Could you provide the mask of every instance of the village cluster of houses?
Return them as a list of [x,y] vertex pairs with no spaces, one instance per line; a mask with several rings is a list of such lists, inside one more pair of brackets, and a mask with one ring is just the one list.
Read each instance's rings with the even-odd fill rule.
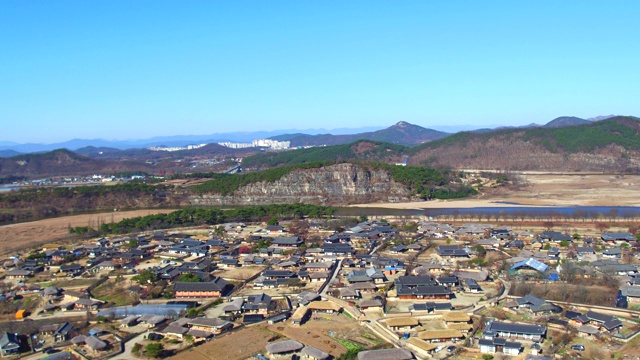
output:
[[[515,275],[534,276],[551,281],[558,281],[562,270],[560,259],[581,261],[574,270],[585,277],[594,272],[630,276],[629,281],[620,291],[629,303],[640,303],[640,278],[634,278],[638,267],[622,260],[626,247],[636,247],[636,238],[631,233],[605,233],[598,239],[576,239],[560,232],[546,231],[539,235],[481,224],[450,225],[432,222],[420,222],[415,233],[407,241],[395,242],[384,251],[372,251],[397,238],[398,230],[386,222],[366,221],[340,232],[330,233],[312,246],[299,237],[289,234],[279,225],[268,226],[244,238],[234,237],[246,225],[239,223],[222,224],[229,235],[226,239],[212,237],[203,239],[188,235],[157,232],[151,235],[112,239],[103,238],[69,249],[50,249],[33,254],[27,259],[13,258],[4,262],[6,279],[22,281],[46,270],[61,276],[78,276],[118,270],[134,274],[136,266],[153,258],[163,258],[162,265],[150,268],[156,277],[172,285],[175,299],[213,299],[228,296],[233,287],[222,277],[212,275],[215,270],[264,265],[264,270],[250,279],[249,286],[258,291],[286,288],[292,306],[284,311],[275,311],[273,298],[265,293],[229,299],[220,318],[188,318],[150,313],[128,314],[119,320],[124,327],[144,325],[160,336],[182,338],[187,335],[201,341],[232,329],[238,321],[248,324],[264,321],[289,321],[301,326],[316,313],[341,313],[342,307],[335,302],[323,300],[331,296],[363,311],[385,313],[385,303],[390,299],[407,302],[411,316],[436,313],[442,315],[443,329],[418,331],[421,322],[413,317],[393,319],[385,324],[392,332],[412,332],[406,346],[414,351],[433,352],[439,342],[456,341],[465,338],[473,327],[470,316],[456,310],[451,302],[457,292],[483,293],[482,283],[491,277],[486,269],[461,269],[454,266],[458,261],[469,261],[476,256],[478,245],[489,251],[507,251],[516,255],[507,259],[509,272]],[[544,339],[547,329],[542,325],[516,324],[495,321],[488,323],[478,345],[483,353],[520,354],[524,349],[523,341],[530,342],[532,353],[539,348],[536,344]],[[41,293],[47,303],[42,310],[48,312],[71,310],[98,310],[105,302],[89,297],[87,293],[47,286]],[[565,320],[576,325],[579,333],[614,332],[622,326],[620,320],[606,318],[596,313],[588,312]],[[423,251],[425,238],[448,238],[456,243],[436,246],[434,255],[439,261],[417,261],[408,268],[400,254],[409,255]],[[531,296],[511,300],[505,307],[517,310],[526,309],[535,313],[558,313],[559,306]],[[323,354],[308,346],[288,340],[274,345],[267,351],[275,356],[298,354],[320,359]],[[98,351],[109,348],[110,342],[95,334],[81,334],[72,339],[72,343]],[[179,281],[184,274],[196,275],[199,282]],[[11,291],[1,295],[0,300],[11,298]],[[46,330],[56,336],[58,328]]]
[[[119,352],[122,338],[97,326],[90,329],[83,334],[72,324],[66,321],[59,324],[41,325],[35,334],[28,334],[32,341],[34,350],[42,350],[42,345],[47,339],[52,344],[62,344],[67,346],[73,346],[76,351],[86,358],[101,357],[106,356],[112,352]],[[20,350],[25,348],[25,343],[28,343],[27,337],[23,337],[16,333],[4,332],[0,336],[0,353],[5,357],[19,354]],[[55,356],[45,357],[42,359],[74,359],[68,351],[59,351]]]

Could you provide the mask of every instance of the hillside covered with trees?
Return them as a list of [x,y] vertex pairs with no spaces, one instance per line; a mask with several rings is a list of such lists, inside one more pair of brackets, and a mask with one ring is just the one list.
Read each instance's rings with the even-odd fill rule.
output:
[[[322,195],[324,204],[345,204],[355,201],[368,199],[373,200],[385,195],[379,192],[381,186],[387,188],[390,194],[401,194],[427,200],[436,198],[443,199],[466,197],[475,194],[476,190],[463,182],[463,173],[426,167],[396,166],[378,162],[339,163],[319,162],[284,166],[250,173],[234,174],[208,174],[209,180],[198,185],[185,187],[161,184],[147,184],[137,181],[111,186],[90,186],[42,188],[0,193],[0,222],[9,223],[89,211],[140,208],[184,207],[199,203],[198,199],[209,196],[243,196],[240,190],[255,184],[280,188],[283,192],[289,191],[295,186],[307,189],[299,180],[292,180],[296,183],[281,183],[285,177],[295,173],[313,183],[318,184],[314,177],[317,172],[339,176],[351,182],[350,174],[334,174],[335,171],[342,172],[336,165],[344,164],[360,174],[361,181],[365,181],[365,188],[353,190],[359,195],[349,198],[342,194],[329,192],[320,194],[314,193],[308,196]],[[274,203],[266,193],[260,203]],[[360,186],[361,182],[354,182],[354,186]],[[228,205],[232,203],[220,203],[220,205]]]
[[484,133],[470,132],[463,132],[409,149],[410,164],[440,167],[512,170],[563,171],[599,171],[632,172],[640,171],[640,119],[633,117],[614,117],[609,119],[576,126],[557,127],[544,127],[521,129],[507,129]]
[[340,162],[357,160],[366,161],[378,161],[380,162],[401,161],[403,156],[409,148],[404,146],[374,141],[362,140],[347,144],[323,147],[318,147],[280,152],[275,152],[259,154],[248,157],[243,160],[242,165],[245,169],[261,169],[282,166],[303,164],[342,161]]

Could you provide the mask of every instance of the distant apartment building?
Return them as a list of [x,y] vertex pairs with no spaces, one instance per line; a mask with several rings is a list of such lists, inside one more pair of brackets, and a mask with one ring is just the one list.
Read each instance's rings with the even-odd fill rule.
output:
[[290,141],[280,141],[268,139],[261,139],[257,140],[254,140],[250,143],[219,142],[219,145],[227,147],[236,149],[256,147],[264,147],[269,148],[275,150],[285,150],[290,148]]
[[242,143],[224,142],[220,142],[217,144],[226,147],[235,149],[248,148],[254,147],[255,146],[251,143]]
[[149,149],[153,151],[165,151],[170,152],[186,150],[191,150],[200,148],[205,146],[208,144],[199,144],[195,145],[189,145],[182,147],[166,147],[162,146],[156,147],[150,147]]
[[290,146],[290,141],[279,141],[267,139],[262,139],[258,140],[254,140],[252,143],[254,147],[267,147],[276,150],[281,150],[288,149]]

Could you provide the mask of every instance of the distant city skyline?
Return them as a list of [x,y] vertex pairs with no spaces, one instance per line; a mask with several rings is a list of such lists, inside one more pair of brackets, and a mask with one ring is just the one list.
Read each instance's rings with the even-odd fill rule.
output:
[[143,139],[161,136],[267,131],[286,129],[387,127],[402,121],[433,129],[520,126],[532,123],[543,124],[559,116],[593,117],[607,114],[640,115],[636,86],[640,79],[638,67],[640,29],[635,24],[640,5],[637,1],[428,2],[329,1],[319,2],[283,1],[262,2],[78,1],[35,2],[7,0],[0,3],[0,130],[0,142],[51,143],[77,139]]

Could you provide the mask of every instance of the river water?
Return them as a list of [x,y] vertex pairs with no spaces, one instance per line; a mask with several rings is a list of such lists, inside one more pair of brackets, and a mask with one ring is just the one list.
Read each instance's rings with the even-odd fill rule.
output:
[[504,207],[449,208],[404,209],[368,208],[364,208],[342,207],[337,209],[337,215],[348,216],[373,215],[374,216],[399,216],[422,215],[434,217],[445,215],[449,216],[462,215],[489,215],[500,214],[506,216],[517,217],[521,216],[528,217],[556,216],[582,218],[615,217],[632,218],[640,216],[640,207],[616,206],[579,206],[557,207],[504,206]]

